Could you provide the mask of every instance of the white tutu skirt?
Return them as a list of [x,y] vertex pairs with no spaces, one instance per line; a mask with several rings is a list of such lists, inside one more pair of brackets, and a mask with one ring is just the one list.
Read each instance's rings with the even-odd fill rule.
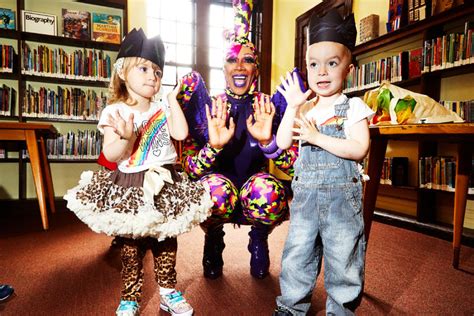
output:
[[192,182],[186,175],[170,169],[173,175],[174,184],[166,182],[157,195],[148,198],[143,187],[145,172],[126,174],[119,171],[102,170],[98,171],[86,171],[81,174],[79,185],[67,191],[64,198],[67,202],[67,207],[71,210],[94,231],[112,236],[118,236],[132,238],[154,237],[161,241],[168,237],[174,237],[190,230],[204,221],[211,215],[211,208],[213,204],[208,190],[199,182]]

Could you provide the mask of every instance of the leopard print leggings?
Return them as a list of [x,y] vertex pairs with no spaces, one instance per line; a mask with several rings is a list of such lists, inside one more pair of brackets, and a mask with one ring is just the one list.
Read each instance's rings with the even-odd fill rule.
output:
[[124,300],[140,302],[141,296],[141,290],[143,283],[143,260],[147,249],[151,249],[153,254],[155,278],[160,287],[170,288],[174,288],[177,282],[175,269],[177,248],[177,238],[169,238],[159,243],[157,239],[151,238],[135,239],[121,238],[122,246],[121,250],[122,270],[122,284],[121,299]]

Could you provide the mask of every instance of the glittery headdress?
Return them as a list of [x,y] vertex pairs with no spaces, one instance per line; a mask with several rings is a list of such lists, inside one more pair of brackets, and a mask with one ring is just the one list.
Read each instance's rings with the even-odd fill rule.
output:
[[226,51],[226,58],[231,57],[237,56],[243,46],[249,47],[257,59],[257,54],[255,50],[255,46],[249,41],[250,20],[253,7],[253,0],[233,0],[234,20],[234,32],[231,36],[231,41],[229,46]]
[[324,41],[330,41],[340,43],[348,47],[351,51],[354,49],[356,40],[357,32],[354,19],[354,15],[352,14],[343,19],[335,8],[333,8],[324,15],[320,16],[313,14],[310,19],[308,35],[308,45]]

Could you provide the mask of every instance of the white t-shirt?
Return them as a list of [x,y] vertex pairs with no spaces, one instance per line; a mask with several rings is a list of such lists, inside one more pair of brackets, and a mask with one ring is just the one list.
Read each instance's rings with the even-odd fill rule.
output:
[[171,139],[167,122],[167,118],[170,113],[169,105],[164,102],[151,102],[149,111],[141,113],[133,107],[121,102],[120,103],[112,104],[105,107],[101,114],[98,126],[99,132],[104,133],[104,127],[109,125],[107,119],[109,115],[115,116],[117,109],[124,120],[127,120],[132,112],[134,115],[134,120],[135,132],[142,136],[138,137],[134,145],[133,151],[131,157],[124,157],[118,164],[118,168],[121,172],[128,173],[133,173],[145,170],[153,166],[159,166],[167,164],[172,164],[176,162],[177,154]]
[[[347,119],[344,123],[344,130],[347,138],[350,139],[349,128],[350,127],[363,119],[370,119],[374,112],[363,100],[357,97],[349,98],[349,108],[347,111]],[[316,105],[310,110],[306,113],[305,117],[310,121],[316,122],[316,125],[319,127],[331,119],[335,117],[335,104],[339,104],[344,103],[348,97],[342,93],[334,103],[332,107],[327,107],[321,108]]]

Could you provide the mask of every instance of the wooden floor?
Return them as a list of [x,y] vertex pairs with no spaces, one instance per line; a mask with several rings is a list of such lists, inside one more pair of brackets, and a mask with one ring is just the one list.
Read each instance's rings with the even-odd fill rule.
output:
[[[38,210],[15,213],[0,207],[0,283],[9,283],[15,287],[16,295],[6,303],[0,303],[0,316],[35,315],[113,315],[119,301],[120,281],[120,263],[118,251],[110,248],[111,238],[91,231],[69,211],[61,210],[55,215],[50,217],[50,230],[46,232],[42,229]],[[367,253],[365,293],[357,315],[474,315],[474,248],[462,247],[459,271],[451,267],[451,246],[450,242],[374,221]],[[274,301],[279,292],[278,278],[282,250],[288,227],[288,221],[274,230],[269,239],[272,263],[270,276],[263,280],[254,280],[249,273],[250,256],[247,249],[249,227],[236,228],[226,224],[224,277],[214,281],[205,279],[202,275],[201,259],[204,236],[201,230],[197,228],[179,237],[178,262],[178,289],[182,290],[195,310],[195,315],[270,315],[275,305]],[[159,315],[159,298],[153,277],[151,257],[149,253],[146,258],[145,281],[141,315]],[[312,308],[309,315],[324,315],[325,298],[324,285],[320,277],[312,299]]]

